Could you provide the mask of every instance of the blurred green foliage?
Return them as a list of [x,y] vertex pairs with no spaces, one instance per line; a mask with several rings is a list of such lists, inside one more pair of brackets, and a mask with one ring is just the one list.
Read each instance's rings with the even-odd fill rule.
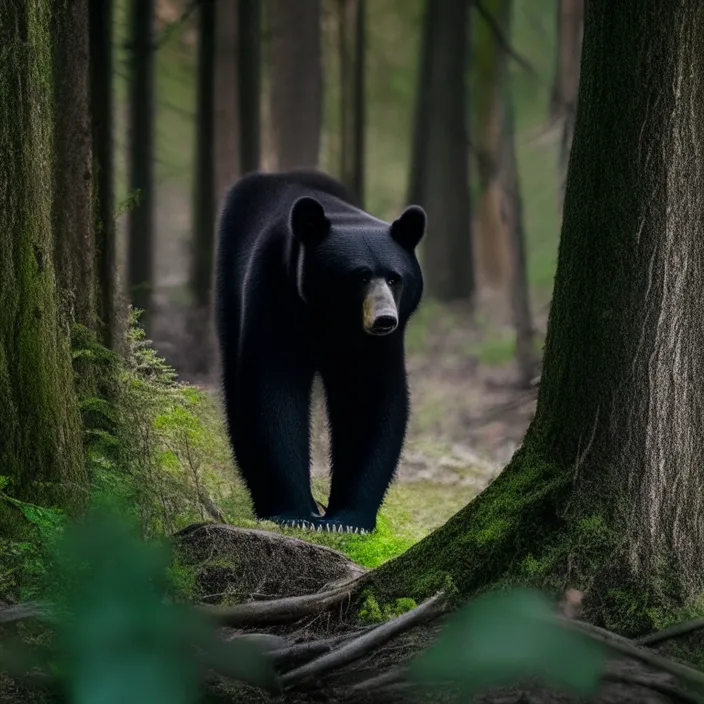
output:
[[198,700],[200,687],[207,672],[212,669],[228,678],[276,692],[278,684],[272,665],[255,644],[238,640],[224,641],[218,638],[214,622],[191,606],[175,603],[170,594],[168,579],[169,551],[165,543],[145,542],[139,537],[139,522],[116,510],[93,508],[82,522],[67,527],[52,551],[51,569],[52,579],[46,583],[42,596],[55,636],[49,645],[29,645],[5,638],[0,649],[0,667],[8,673],[24,677],[29,669],[74,704],[190,704]]
[[514,684],[526,678],[537,677],[552,687],[568,690],[577,695],[592,695],[598,688],[605,663],[606,651],[604,647],[581,633],[569,630],[555,619],[553,608],[548,599],[538,591],[518,589],[486,594],[472,601],[454,615],[433,645],[413,662],[410,672],[413,680],[427,686],[453,686],[461,692],[462,699],[466,701],[488,687]]

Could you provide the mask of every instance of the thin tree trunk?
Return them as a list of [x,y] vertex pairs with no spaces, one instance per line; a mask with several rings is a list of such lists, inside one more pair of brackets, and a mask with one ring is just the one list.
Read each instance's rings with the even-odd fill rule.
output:
[[237,0],[219,0],[216,9],[217,15],[215,45],[216,49],[215,66],[215,154],[216,190],[218,201],[223,197],[228,187],[237,179],[240,172],[239,161],[239,113],[237,57],[237,26],[238,4]]
[[136,199],[128,213],[128,283],[131,302],[134,307],[143,311],[141,323],[149,332],[154,280],[154,207],[153,203],[154,161],[154,0],[131,0],[131,34],[129,42],[130,69],[130,119],[129,142],[130,164],[130,193],[135,195]]
[[704,104],[704,4],[655,0],[590,0],[587,9],[578,111],[565,200],[565,213],[536,414],[520,450],[502,474],[477,498],[442,527],[403,556],[383,566],[376,577],[379,592],[423,598],[449,577],[462,595],[469,595],[493,583],[521,582],[558,591],[570,586],[584,591],[584,616],[632,637],[654,628],[653,618],[669,619],[697,600],[704,589],[704,574],[701,569],[704,540],[703,472],[704,418],[699,382],[704,375],[704,334],[700,320],[704,301],[704,250],[701,233],[704,222],[704,118],[697,106]]
[[413,122],[413,134],[411,152],[410,174],[407,198],[408,203],[421,203],[425,196],[425,190],[428,154],[425,143],[428,132],[432,104],[431,99],[432,61],[432,46],[435,29],[436,13],[431,11],[431,3],[426,0],[424,7],[419,65],[418,67]]
[[556,55],[556,66],[551,97],[551,120],[561,122],[561,134],[558,164],[558,212],[562,214],[568,163],[574,126],[579,80],[585,0],[558,0],[558,43]]
[[[480,26],[475,52],[476,78],[475,101],[477,120],[476,141],[480,192],[478,206],[477,228],[475,241],[477,281],[483,298],[498,299],[502,318],[508,311],[508,293],[511,283],[512,266],[510,236],[502,215],[504,192],[502,177],[504,149],[506,84],[508,80],[508,59],[506,51],[497,43],[493,30],[483,21]],[[510,10],[510,0],[489,0],[485,6],[506,36]]]
[[365,25],[366,5],[365,0],[338,0],[338,19],[339,25],[341,124],[340,132],[341,142],[340,155],[341,159],[340,170],[341,181],[355,194],[359,203],[363,208],[364,196],[364,144],[365,122]]
[[465,74],[468,27],[468,4],[463,0],[429,0],[426,5],[424,50],[429,53],[421,58],[420,84],[428,83],[425,95],[418,94],[412,166],[420,172],[412,175],[410,189],[415,201],[426,209],[433,235],[424,246],[422,253],[428,294],[440,301],[471,300],[474,288],[470,231],[470,207],[467,158],[468,144],[466,117],[466,89]]
[[260,108],[261,78],[261,0],[238,0],[238,22],[239,34],[238,73],[240,140],[240,164],[242,175],[260,169],[261,151]]
[[54,58],[69,56],[68,46],[53,49],[53,42],[72,42],[70,35],[56,36],[52,31],[52,3],[47,0],[24,2],[0,0],[0,44],[3,54],[0,88],[0,191],[3,200],[0,215],[0,459],[3,475],[10,477],[12,495],[38,503],[53,499],[66,505],[69,500],[86,498],[79,491],[86,483],[82,446],[82,433],[72,369],[68,319],[62,308],[54,257],[55,245],[53,184],[54,176],[52,79]]
[[201,0],[199,8],[198,61],[196,134],[196,177],[194,183],[194,246],[191,277],[195,317],[193,321],[195,366],[197,372],[204,373],[209,369],[212,350],[209,312],[211,299],[213,270],[215,214],[214,107],[216,11],[215,0]]
[[318,167],[322,124],[323,93],[322,84],[321,13],[320,0],[299,0],[293,3],[288,0],[269,0],[270,59],[270,98],[273,139],[279,171],[302,167]]
[[98,309],[103,343],[110,349],[119,349],[121,340],[120,321],[118,314],[116,289],[117,285],[116,248],[114,216],[114,199],[113,116],[112,82],[113,78],[112,55],[113,41],[112,0],[90,0],[89,8],[90,90],[94,187],[94,214],[96,234],[98,289]]
[[55,112],[55,151],[52,218],[55,236],[55,259],[60,291],[64,298],[62,308],[68,312],[71,321],[81,324],[93,332],[98,332],[96,258],[92,202],[92,151],[89,94],[89,75],[88,0],[71,0],[55,3],[52,31],[57,40],[54,45],[55,50],[53,79]]
[[510,252],[511,272],[509,288],[511,307],[516,343],[515,357],[518,373],[518,384],[523,388],[529,388],[534,378],[536,370],[533,329],[527,272],[523,204],[518,173],[515,144],[515,128],[513,99],[508,82],[504,94],[503,145],[503,185],[505,218]]

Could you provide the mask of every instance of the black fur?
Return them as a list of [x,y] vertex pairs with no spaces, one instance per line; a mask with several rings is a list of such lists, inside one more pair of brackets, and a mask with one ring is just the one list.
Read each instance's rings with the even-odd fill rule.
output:
[[[275,174],[256,173],[244,177],[229,190],[220,218],[216,303],[217,327],[222,358],[224,392],[229,430],[237,463],[250,491],[257,518],[304,525],[319,530],[373,530],[382,500],[395,472],[406,433],[409,405],[404,353],[404,327],[420,302],[424,282],[414,250],[425,230],[425,213],[419,208],[408,208],[393,225],[379,220],[354,206],[354,200],[338,182],[317,171],[297,171]],[[331,492],[325,518],[320,517],[310,489],[309,460],[309,429],[311,389],[315,372],[320,373],[325,387],[332,442]],[[362,330],[363,274],[399,276],[398,302],[399,328],[386,337],[372,337]],[[303,251],[302,275],[299,280],[298,261]]]

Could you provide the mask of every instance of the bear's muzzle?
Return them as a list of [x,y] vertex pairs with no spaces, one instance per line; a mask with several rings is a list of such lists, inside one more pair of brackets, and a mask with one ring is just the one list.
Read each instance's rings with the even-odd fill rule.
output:
[[363,303],[363,323],[365,332],[375,336],[383,336],[391,333],[398,327],[398,314],[396,301],[390,287],[384,278],[374,278],[369,284]]

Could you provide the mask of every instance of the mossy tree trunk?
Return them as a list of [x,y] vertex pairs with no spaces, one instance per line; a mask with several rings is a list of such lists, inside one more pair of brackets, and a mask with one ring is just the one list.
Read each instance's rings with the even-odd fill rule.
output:
[[273,140],[278,169],[285,170],[302,167],[317,167],[319,157],[323,111],[321,28],[321,0],[300,0],[296,4],[286,0],[270,0],[268,6],[270,43],[269,48],[270,104]]
[[[66,505],[83,498],[80,491],[86,480],[82,448],[82,432],[74,384],[70,344],[70,318],[63,305],[70,297],[61,295],[61,283],[77,281],[83,274],[58,273],[66,252],[61,238],[68,236],[68,223],[75,223],[78,231],[70,234],[78,242],[85,234],[85,201],[71,203],[68,210],[55,219],[54,181],[56,160],[65,157],[64,145],[55,146],[62,135],[60,118],[55,141],[53,93],[54,61],[59,58],[85,70],[85,56],[81,47],[54,46],[54,42],[83,42],[79,38],[53,32],[56,24],[79,22],[86,6],[78,2],[57,4],[47,0],[28,2],[0,0],[0,44],[3,54],[0,78],[0,219],[0,445],[0,472],[10,478],[13,495],[36,502],[57,501]],[[80,178],[77,194],[84,189],[83,173]],[[85,127],[83,113],[77,117],[79,126]]]
[[53,81],[55,112],[55,147],[52,218],[55,238],[55,260],[62,298],[62,307],[69,313],[71,320],[84,326],[92,332],[98,332],[97,305],[96,251],[92,213],[92,151],[89,94],[88,0],[59,0],[53,4],[53,36],[61,40],[54,43]]
[[704,592],[704,573],[701,568],[704,539],[703,484],[704,418],[700,381],[704,375],[704,343],[701,320],[704,297],[702,228],[704,221],[704,53],[704,4],[653,0],[589,0],[586,16],[582,71],[559,254],[537,411],[523,444],[503,473],[477,498],[433,534],[378,571],[376,585],[380,593],[423,597],[450,578],[465,597],[496,583],[522,582],[559,591],[571,586],[585,591],[586,617],[633,636],[675,616],[678,609]]
[[466,55],[468,39],[468,3],[464,0],[427,0],[425,7],[422,49],[420,59],[411,162],[412,166],[409,188],[410,200],[426,209],[432,234],[422,247],[422,260],[428,295],[440,301],[470,301],[474,290],[474,284],[470,228],[470,206],[468,164],[468,139],[466,119],[467,88],[466,83]]

